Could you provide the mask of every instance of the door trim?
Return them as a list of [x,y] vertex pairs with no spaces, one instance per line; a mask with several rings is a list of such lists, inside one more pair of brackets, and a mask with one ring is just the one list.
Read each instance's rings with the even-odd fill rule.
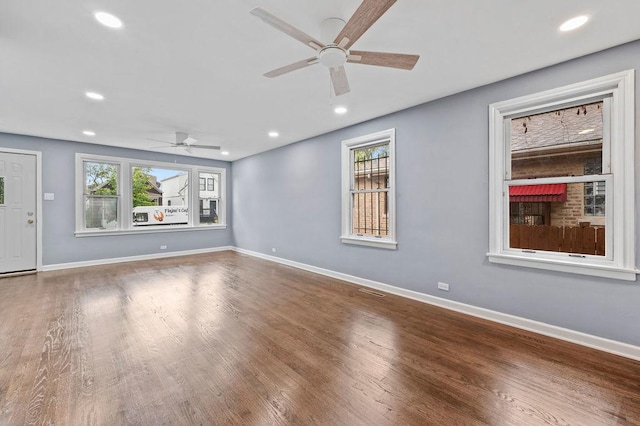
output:
[[42,252],[42,224],[43,220],[42,209],[42,201],[43,197],[42,186],[42,151],[35,151],[0,147],[0,153],[31,155],[36,157],[36,271],[42,271],[42,261],[43,257]]

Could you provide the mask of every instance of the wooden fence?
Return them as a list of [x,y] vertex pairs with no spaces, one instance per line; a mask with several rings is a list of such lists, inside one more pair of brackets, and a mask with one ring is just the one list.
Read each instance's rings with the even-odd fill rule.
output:
[[601,227],[595,228],[590,226],[570,227],[565,227],[536,225],[532,226],[517,224],[510,224],[510,247],[534,250],[540,250],[584,254],[598,255],[605,256],[605,228]]

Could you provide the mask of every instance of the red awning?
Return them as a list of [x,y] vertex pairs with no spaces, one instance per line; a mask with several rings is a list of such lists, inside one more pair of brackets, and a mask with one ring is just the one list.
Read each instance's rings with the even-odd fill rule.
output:
[[529,185],[517,186],[510,186],[509,189],[510,202],[566,202],[567,198],[566,188],[567,184],[565,182],[560,184]]

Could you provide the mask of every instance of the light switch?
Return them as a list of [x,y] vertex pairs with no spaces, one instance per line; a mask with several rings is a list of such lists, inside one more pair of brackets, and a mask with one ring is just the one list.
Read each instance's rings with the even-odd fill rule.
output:
[[54,200],[54,193],[44,193],[44,200],[50,201]]

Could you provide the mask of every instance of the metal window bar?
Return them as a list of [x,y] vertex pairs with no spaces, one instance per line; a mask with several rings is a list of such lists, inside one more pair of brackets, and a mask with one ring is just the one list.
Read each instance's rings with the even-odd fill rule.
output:
[[545,212],[547,212],[544,203],[526,202],[512,202],[510,205],[510,214],[511,218],[510,223],[515,224],[538,225],[543,225],[545,222]]
[[378,237],[385,236],[389,234],[388,222],[383,215],[387,213],[388,187],[389,181],[388,177],[389,169],[388,155],[374,158],[357,159],[354,152],[352,174],[352,188],[351,193],[353,210],[352,232],[360,236],[371,235]]

